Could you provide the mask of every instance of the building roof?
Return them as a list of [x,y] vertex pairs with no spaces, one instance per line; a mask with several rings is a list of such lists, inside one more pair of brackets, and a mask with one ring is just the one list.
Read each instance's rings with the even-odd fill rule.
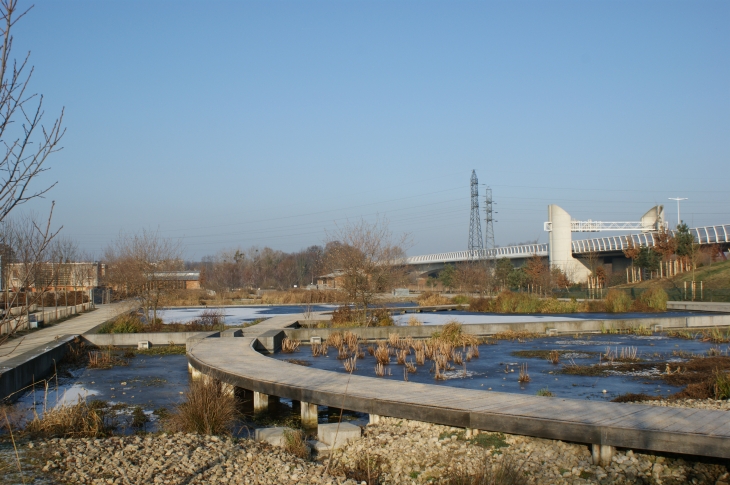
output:
[[151,277],[155,279],[164,280],[193,281],[198,281],[200,278],[200,271],[160,271],[158,272],[154,272]]

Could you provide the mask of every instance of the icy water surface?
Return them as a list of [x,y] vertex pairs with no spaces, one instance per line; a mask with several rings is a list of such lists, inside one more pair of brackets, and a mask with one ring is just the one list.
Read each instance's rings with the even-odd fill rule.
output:
[[[657,377],[666,370],[667,361],[672,366],[680,364],[691,353],[707,355],[708,350],[716,345],[695,340],[685,340],[658,335],[649,336],[590,334],[577,337],[565,336],[529,340],[522,343],[515,341],[499,341],[493,345],[479,345],[480,357],[465,363],[465,367],[452,364],[454,370],[446,372],[446,380],[436,380],[430,371],[432,362],[428,361],[413,374],[408,374],[408,381],[462,388],[535,395],[539,389],[547,389],[556,396],[575,399],[610,400],[624,393],[643,393],[653,395],[667,395],[677,392],[682,388],[669,386]],[[566,365],[588,365],[604,362],[608,347],[616,354],[636,349],[637,356],[645,362],[656,362],[649,368],[606,376],[584,376],[563,374],[559,372]],[[291,354],[276,354],[272,357],[280,360],[297,359],[310,363],[312,367],[345,373],[343,362],[337,359],[337,349],[329,348],[328,357],[312,357],[309,346],[302,346],[298,352]],[[375,359],[365,351],[365,357],[358,360],[355,374],[374,377]],[[544,354],[551,350],[561,351],[560,363],[556,365],[549,362],[544,355],[530,357],[519,352],[540,351]],[[404,381],[404,366],[395,364],[396,358],[391,356],[390,375],[382,378],[399,381]],[[525,364],[531,380],[527,383],[517,382],[521,366]],[[724,355],[730,351],[726,343],[718,347]],[[410,354],[407,359],[415,362],[414,354]]]
[[[633,319],[692,316],[699,314],[694,312],[632,313],[621,314],[601,313],[549,314],[512,314],[480,313],[464,311],[445,311],[441,312],[409,313],[401,315],[394,315],[395,325],[407,325],[408,320],[414,316],[420,320],[426,325],[441,325],[454,319],[466,324],[533,322],[566,321],[604,319]],[[279,306],[254,306],[191,308],[178,308],[161,310],[161,318],[166,322],[174,322],[187,323],[200,317],[205,310],[221,310],[224,314],[224,323],[229,326],[238,326],[262,318],[269,318],[277,316],[302,313],[307,309],[303,306],[295,305],[283,305]],[[313,305],[310,310],[316,312],[326,312],[334,310],[339,305]],[[417,303],[400,303],[388,305],[393,308],[417,306]]]
[[182,393],[188,389],[188,381],[187,360],[185,355],[166,355],[162,356],[138,355],[128,360],[128,366],[117,366],[110,369],[98,369],[84,368],[73,370],[65,377],[59,378],[57,386],[55,379],[50,383],[47,392],[40,386],[22,396],[16,404],[17,412],[26,413],[27,419],[31,418],[34,402],[37,413],[42,414],[44,409],[64,404],[74,404],[81,398],[90,401],[96,399],[106,401],[112,406],[116,404],[118,409],[120,427],[124,428],[133,408],[139,405],[151,420],[146,429],[150,431],[155,429],[156,416],[152,412],[162,408],[171,409],[182,400]]

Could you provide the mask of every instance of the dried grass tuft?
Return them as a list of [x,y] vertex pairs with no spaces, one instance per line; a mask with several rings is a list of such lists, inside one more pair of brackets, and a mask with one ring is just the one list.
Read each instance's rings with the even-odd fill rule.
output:
[[191,382],[189,390],[185,393],[185,401],[178,405],[175,409],[163,423],[164,430],[172,432],[194,433],[212,435],[230,435],[233,424],[238,417],[236,400],[232,393],[228,392],[220,382],[213,379],[205,378]]

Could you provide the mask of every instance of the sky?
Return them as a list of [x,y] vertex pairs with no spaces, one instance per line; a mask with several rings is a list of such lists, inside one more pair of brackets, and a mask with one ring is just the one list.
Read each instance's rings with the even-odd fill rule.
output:
[[15,210],[45,214],[55,200],[53,223],[95,258],[120,234],[148,229],[182,242],[187,260],[196,260],[229,248],[257,246],[292,251],[323,242],[351,222],[387,219],[393,234],[410,233],[409,255],[461,250],[468,246],[471,170],[477,170],[481,193],[490,185],[495,203],[495,238],[498,245],[548,240],[543,228],[548,204],[559,204],[577,220],[634,221],[655,204],[664,204],[670,225],[676,225],[677,207],[670,197],[686,197],[680,212],[690,227],[730,223],[728,163],[730,154],[730,3],[722,1],[294,1],[77,1],[37,0],[33,9],[14,28],[14,57],[28,53],[35,68],[30,90],[44,95],[45,120],[49,125],[64,108],[63,150],[51,156],[37,186],[58,181],[47,197]]

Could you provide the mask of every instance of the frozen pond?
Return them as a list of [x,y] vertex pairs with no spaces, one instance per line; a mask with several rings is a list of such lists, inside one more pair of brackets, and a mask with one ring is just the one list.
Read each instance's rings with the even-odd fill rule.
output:
[[[678,392],[681,388],[667,385],[659,378],[668,363],[674,368],[686,359],[690,353],[707,355],[709,348],[717,347],[725,356],[729,351],[727,343],[718,346],[708,342],[670,338],[663,335],[645,336],[606,334],[591,334],[577,337],[565,336],[528,340],[524,342],[510,341],[499,341],[495,344],[479,346],[480,356],[462,366],[451,364],[454,369],[445,373],[446,380],[435,380],[431,371],[432,362],[427,360],[414,374],[408,374],[408,381],[454,387],[535,395],[539,389],[547,389],[558,397],[578,399],[609,400],[626,393],[640,393],[665,396]],[[560,373],[564,366],[606,363],[605,355],[609,348],[616,356],[626,349],[635,349],[639,360],[634,371],[617,372],[613,375],[571,375]],[[280,360],[297,359],[316,368],[345,373],[343,362],[337,359],[337,350],[330,347],[327,357],[312,357],[309,346],[302,346],[298,352],[290,354],[277,353],[272,357]],[[366,352],[364,358],[358,359],[355,374],[374,377],[375,358]],[[391,356],[390,373],[384,379],[404,380],[404,366],[396,364],[396,358]],[[521,364],[526,364],[531,381],[527,383],[517,382]],[[552,350],[560,351],[560,363],[556,365],[548,361],[545,354]],[[410,354],[406,360],[415,362],[414,354]]]
[[[218,307],[212,306],[205,308],[183,308],[165,309],[160,312],[162,320],[168,323],[173,322],[186,323],[199,318],[204,311],[219,311],[223,313],[224,317],[224,323],[229,326],[239,326],[263,318],[269,318],[277,316],[302,313],[306,311],[305,306],[291,306],[284,305],[280,306],[250,306],[228,307]],[[311,311],[316,312],[331,311],[338,307],[335,305],[312,305]]]
[[516,323],[567,321],[590,320],[659,318],[680,317],[697,315],[697,313],[685,312],[639,313],[625,313],[621,314],[609,313],[584,313],[562,314],[509,314],[487,313],[460,311],[449,311],[447,312],[428,312],[411,314],[395,315],[394,319],[397,325],[408,325],[408,320],[413,317],[417,318],[425,325],[442,325],[454,319],[464,324]]
[[83,368],[70,371],[70,375],[59,379],[57,388],[55,380],[49,383],[47,394],[40,385],[23,395],[15,405],[16,411],[32,419],[34,402],[37,414],[42,415],[44,406],[49,409],[62,404],[75,404],[80,399],[105,401],[111,406],[117,405],[120,426],[124,429],[126,417],[131,415],[131,409],[139,405],[152,421],[146,426],[147,431],[154,431],[156,418],[153,412],[162,408],[170,410],[182,400],[182,394],[188,387],[187,359],[185,355],[137,355],[128,360],[128,365],[104,369]]
[[[460,323],[469,324],[565,321],[607,319],[633,319],[679,317],[698,315],[696,312],[631,313],[618,314],[608,313],[543,314],[507,314],[485,313],[462,311],[445,311],[441,312],[432,312],[399,314],[393,315],[396,325],[407,325],[408,320],[414,316],[420,320],[426,325],[441,325],[456,318]],[[160,312],[162,321],[187,323],[200,317],[203,312],[212,310],[224,312],[224,323],[229,326],[239,326],[263,318],[302,313],[306,311],[306,307],[297,305],[277,305],[275,306],[254,306],[191,308],[181,308],[165,309]],[[311,312],[330,312],[338,307],[338,305],[324,305],[312,305]],[[392,305],[390,307],[417,306],[413,303]]]

